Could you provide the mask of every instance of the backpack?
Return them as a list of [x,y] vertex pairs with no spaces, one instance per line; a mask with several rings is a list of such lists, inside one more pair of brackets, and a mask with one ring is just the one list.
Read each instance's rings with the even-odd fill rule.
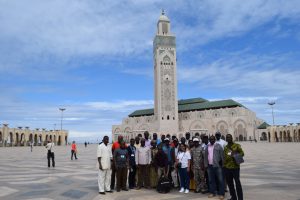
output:
[[168,177],[163,176],[161,177],[160,178],[158,182],[157,187],[157,189],[156,187],[158,193],[169,193],[171,189],[171,183],[169,179],[168,178]]

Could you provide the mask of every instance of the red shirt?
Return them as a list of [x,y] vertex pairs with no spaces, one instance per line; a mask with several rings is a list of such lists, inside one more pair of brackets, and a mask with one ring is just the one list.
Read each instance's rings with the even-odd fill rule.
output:
[[76,148],[76,144],[75,143],[71,145],[71,150],[74,150],[75,152]]
[[118,141],[117,141],[113,143],[112,148],[113,151],[121,147],[120,146],[120,145]]
[[[112,147],[112,151],[113,151],[120,148],[120,143],[117,141],[113,143]],[[126,149],[127,147],[127,145],[125,144]]]

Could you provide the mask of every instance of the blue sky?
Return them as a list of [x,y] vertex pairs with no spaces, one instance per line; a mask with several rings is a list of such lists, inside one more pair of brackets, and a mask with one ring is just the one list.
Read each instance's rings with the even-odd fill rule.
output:
[[175,1],[143,0],[138,1],[58,0],[49,1],[31,0],[24,1],[10,0],[0,0],[0,123],[8,123],[10,127],[25,126],[51,129],[60,127],[60,116],[59,107],[65,107],[64,128],[70,130],[70,137],[89,137],[94,138],[111,133],[111,125],[120,123],[123,118],[136,109],[149,108],[153,106],[153,75],[152,42],[156,29],[156,23],[163,7],[171,21],[171,30],[177,36],[178,99],[201,97],[211,100],[233,98],[257,113],[258,117],[272,123],[271,109],[266,103],[275,100],[275,124],[300,123],[300,2],[295,0],[254,0],[243,2],[236,0]]

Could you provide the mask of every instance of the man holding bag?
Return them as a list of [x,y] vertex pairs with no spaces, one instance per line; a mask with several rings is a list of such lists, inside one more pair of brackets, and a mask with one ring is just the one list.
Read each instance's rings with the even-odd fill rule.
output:
[[[241,184],[240,179],[240,163],[243,162],[242,156],[243,158],[244,154],[244,153],[241,147],[241,145],[233,142],[233,139],[231,134],[227,134],[226,137],[226,141],[229,143],[225,146],[224,150],[225,158],[224,160],[225,176],[230,191],[231,199],[229,200],[243,200],[243,193]],[[234,180],[236,187],[235,189],[233,181]]]

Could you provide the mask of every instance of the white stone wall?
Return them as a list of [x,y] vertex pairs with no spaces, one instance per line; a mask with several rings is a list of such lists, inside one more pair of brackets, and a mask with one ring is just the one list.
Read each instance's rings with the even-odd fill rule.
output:
[[[258,140],[256,133],[256,127],[261,124],[261,120],[257,118],[255,113],[245,108],[241,107],[235,108],[226,108],[210,110],[198,111],[185,112],[179,113],[179,132],[169,133],[172,135],[176,135],[179,137],[183,135],[187,132],[190,132],[192,135],[196,133],[214,134],[215,132],[220,131],[224,135],[228,133],[233,134],[234,139],[239,139],[247,140],[256,138]],[[138,133],[142,133],[147,130],[151,133],[167,134],[163,132],[158,132],[155,120],[153,116],[144,116],[142,117],[129,117],[124,119],[121,125],[115,125],[112,130],[113,136],[116,140],[117,135],[121,134],[125,136],[125,139],[129,139],[135,137]]]
[[40,145],[45,145],[47,141],[47,140],[51,138],[53,142],[57,145],[62,145],[66,144],[68,137],[68,131],[65,130],[61,131],[60,130],[50,131],[44,129],[40,129],[30,130],[29,127],[23,128],[22,127],[16,128],[9,128],[8,125],[3,125],[0,129],[0,146],[27,146],[32,142],[35,146]]
[[300,123],[296,123],[298,124],[280,125],[270,126],[265,129],[261,129],[256,132],[259,134],[259,138],[264,138],[268,139],[265,141],[276,142],[300,142]]

